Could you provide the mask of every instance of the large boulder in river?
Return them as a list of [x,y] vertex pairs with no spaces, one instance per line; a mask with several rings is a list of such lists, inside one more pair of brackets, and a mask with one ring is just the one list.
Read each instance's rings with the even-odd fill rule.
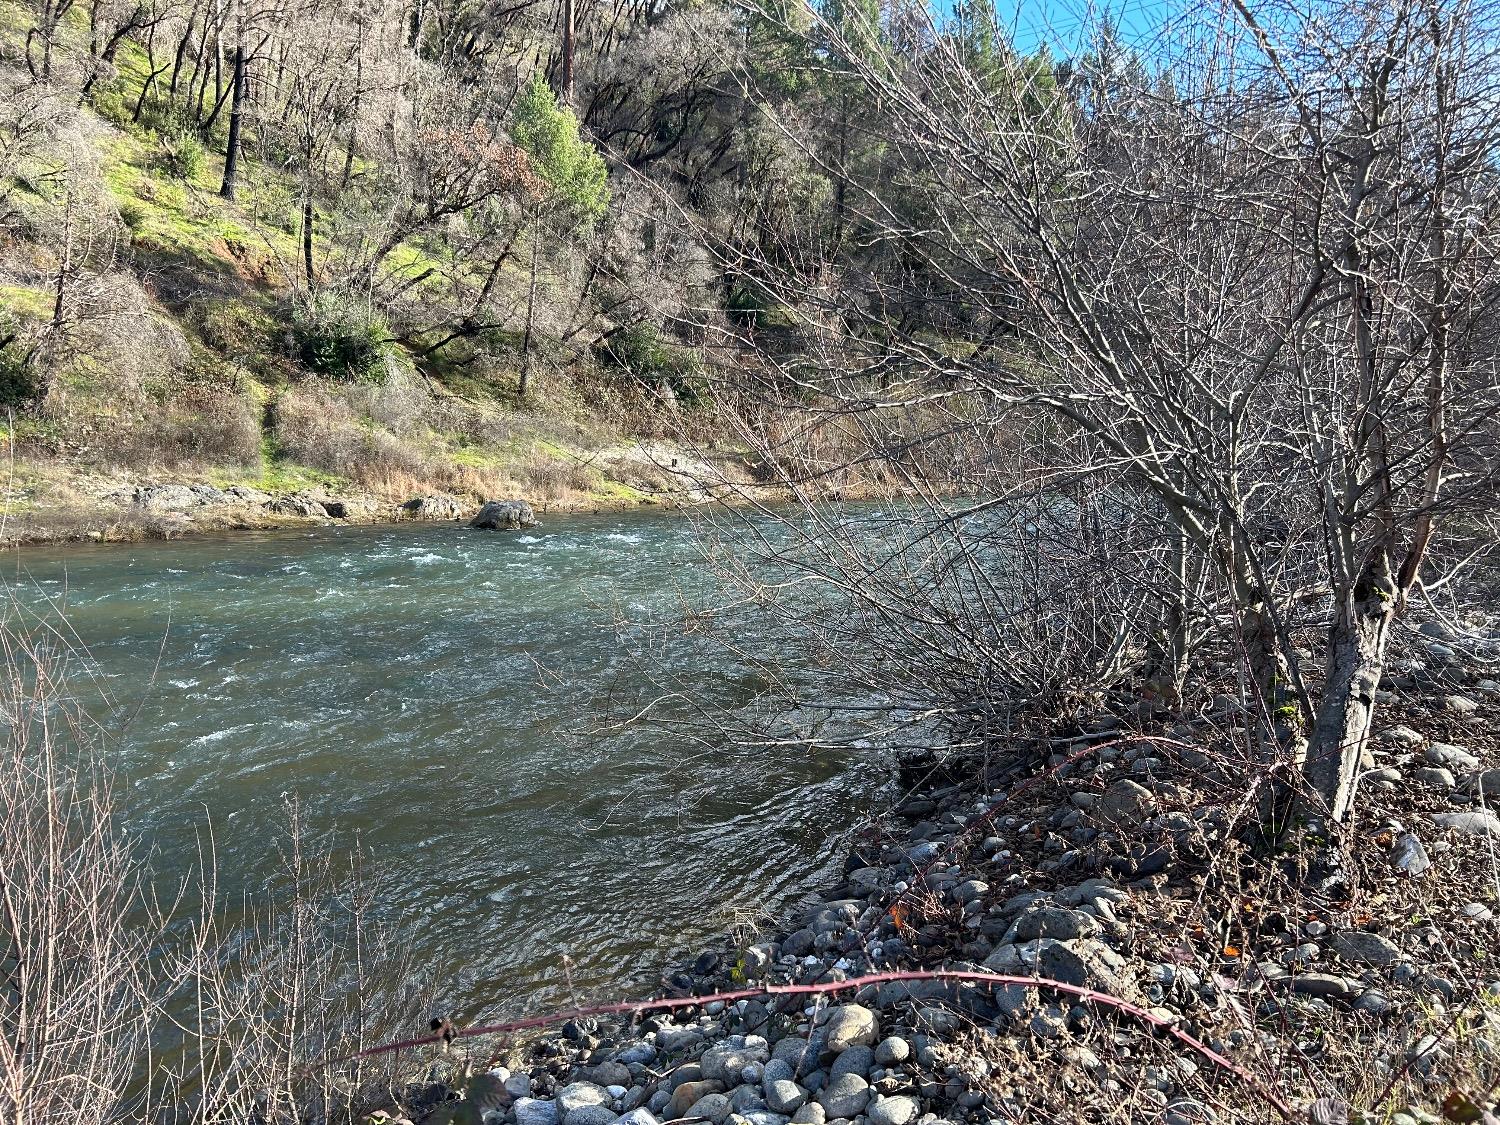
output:
[[401,505],[401,511],[410,518],[433,520],[456,520],[462,517],[463,510],[458,501],[449,496],[429,494],[412,498]]
[[470,523],[471,528],[494,530],[517,530],[533,526],[536,522],[532,508],[526,501],[521,500],[487,501]]

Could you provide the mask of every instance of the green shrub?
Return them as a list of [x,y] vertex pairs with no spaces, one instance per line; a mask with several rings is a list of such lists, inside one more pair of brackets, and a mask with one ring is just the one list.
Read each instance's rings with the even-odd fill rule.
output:
[[735,285],[729,290],[725,303],[725,311],[735,323],[747,326],[754,326],[758,318],[766,309],[766,302],[749,287],[744,285]]
[[274,181],[253,184],[250,189],[249,199],[257,222],[273,226],[290,235],[300,229],[301,215],[300,199],[290,186]]
[[154,97],[146,100],[139,117],[139,126],[162,137],[174,137],[186,132],[196,132],[197,122],[193,115],[183,106],[173,101]]
[[139,119],[139,126],[157,137],[160,147],[157,163],[167,175],[186,181],[194,181],[203,171],[206,164],[206,153],[203,132],[197,120],[186,108],[170,100],[151,99],[144,104]]
[[790,326],[791,320],[787,308],[776,302],[758,286],[749,282],[741,282],[732,286],[727,294],[724,307],[729,320],[737,325],[762,330],[784,329]]
[[607,339],[601,349],[600,360],[623,369],[648,388],[668,387],[680,401],[689,406],[697,405],[705,399],[705,390],[701,366],[695,354],[688,349],[664,339],[661,332],[654,324],[641,322],[621,328]]
[[147,208],[141,203],[134,200],[126,200],[120,204],[119,209],[120,218],[127,229],[134,235],[140,230],[147,217]]
[[606,214],[610,197],[606,162],[581,133],[577,118],[566,105],[560,105],[542,75],[534,75],[516,103],[512,134],[516,143],[529,156],[533,169],[546,184],[551,202],[569,212],[577,222],[588,225]]
[[29,319],[0,308],[0,409],[13,409],[27,406],[37,401],[43,394],[45,386],[33,355],[29,355],[20,342]]
[[19,409],[32,404],[40,398],[45,386],[36,366],[13,345],[0,348],[0,409]]
[[307,305],[298,305],[293,315],[292,328],[298,359],[311,372],[329,378],[348,381],[376,381],[384,375],[384,363],[389,337],[388,326],[365,305],[346,297],[330,294],[319,294]]
[[206,150],[195,130],[184,130],[176,134],[161,136],[162,154],[161,165],[165,172],[175,178],[189,182],[194,181],[203,171],[206,161]]
[[118,79],[96,88],[92,100],[93,109],[103,119],[121,130],[130,128],[135,124],[132,120],[132,108],[127,96],[125,85]]

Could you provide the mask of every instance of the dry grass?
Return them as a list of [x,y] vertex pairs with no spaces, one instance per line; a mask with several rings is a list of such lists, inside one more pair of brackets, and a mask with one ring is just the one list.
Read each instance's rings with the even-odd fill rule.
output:
[[425,480],[433,476],[433,467],[420,449],[370,418],[361,416],[350,402],[346,389],[310,382],[287,391],[277,400],[274,410],[274,428],[282,453],[300,464],[364,484],[398,478]]
[[599,474],[587,465],[575,459],[543,453],[535,453],[515,467],[514,474],[523,494],[553,504],[571,497],[590,493],[598,487]]
[[89,450],[93,460],[146,473],[200,466],[252,466],[260,458],[261,430],[258,408],[249,400],[226,389],[210,386],[197,386],[186,389],[154,409],[148,407],[134,418],[112,420],[96,430]]
[[[436,397],[412,377],[394,373],[380,384],[352,385],[304,383],[283,393],[274,407],[275,430],[281,452],[291,460],[352,481],[386,500],[397,502],[425,492],[443,492],[475,500],[518,495],[547,506],[578,504],[598,497],[605,475],[585,457],[571,453],[553,420],[486,409],[463,400]],[[598,436],[579,431],[578,441]]]

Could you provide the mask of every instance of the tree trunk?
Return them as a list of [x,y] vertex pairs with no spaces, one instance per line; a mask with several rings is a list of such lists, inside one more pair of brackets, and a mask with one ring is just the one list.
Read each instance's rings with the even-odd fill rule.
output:
[[197,86],[193,101],[194,119],[201,125],[203,121],[207,87],[213,69],[208,60],[211,33],[209,24],[205,24],[198,50],[198,58],[195,64],[194,74]]
[[836,247],[842,244],[846,218],[848,176],[847,172],[848,154],[848,137],[850,126],[847,97],[840,100],[837,142],[836,171],[834,205],[834,231],[833,242]]
[[505,243],[495,258],[483,284],[479,295],[474,304],[474,314],[477,318],[479,313],[489,302],[493,294],[494,288],[504,265],[509,260],[515,237],[513,233],[511,238]]
[[71,3],[55,3],[48,1],[43,8],[43,53],[42,78],[44,82],[50,82],[52,77],[53,63],[53,47],[58,28]]
[[1149,645],[1147,681],[1161,699],[1174,710],[1181,706],[1193,643],[1193,608],[1200,594],[1203,575],[1203,555],[1195,551],[1186,530],[1177,527],[1171,534],[1171,587],[1164,596]]
[[1255,596],[1240,603],[1240,635],[1258,703],[1270,734],[1267,749],[1293,747],[1300,753],[1305,747],[1305,723],[1289,687],[1290,676],[1286,658],[1279,641],[1278,632],[1263,598]]
[[367,31],[363,10],[358,14],[355,60],[355,80],[349,115],[350,122],[340,186],[341,191],[346,191],[352,177],[355,155],[359,142],[359,122],[362,104],[364,67],[363,66]]
[[1396,605],[1397,589],[1384,550],[1374,552],[1355,586],[1340,599],[1330,631],[1326,682],[1303,772],[1312,795],[1322,807],[1318,810],[1336,823],[1344,821],[1352,807],[1360,761],[1368,740],[1375,711],[1375,694],[1380,680]]
[[417,0],[409,14],[407,47],[416,52],[420,47],[423,33],[424,17],[424,5],[422,0]]
[[562,0],[563,7],[562,18],[562,57],[561,61],[560,98],[564,103],[571,104],[573,100],[574,86],[575,14],[574,0]]
[[224,93],[223,80],[223,64],[224,48],[223,37],[225,17],[221,0],[216,0],[216,13],[214,38],[213,78],[215,89],[215,105],[221,101]]
[[238,39],[234,51],[232,104],[229,125],[223,179],[219,195],[226,199],[233,200],[236,192],[243,112],[247,80],[244,42],[242,36]]
[[539,220],[534,220],[532,236],[531,259],[526,321],[523,337],[522,358],[518,396],[522,401],[527,397],[531,356],[531,346],[534,324],[534,314],[538,275],[539,257]]
[[179,40],[174,55],[171,76],[168,87],[168,93],[171,98],[176,96],[185,56],[189,45],[194,33],[197,12],[195,8],[189,17],[182,36]]
[[313,238],[314,209],[310,186],[305,186],[303,195],[301,239],[304,270],[306,283],[310,293],[314,287],[315,280],[314,265]]
[[164,64],[158,69],[154,53],[154,43],[155,27],[148,39],[146,46],[148,69],[148,77],[142,85],[140,92],[134,105],[131,118],[132,122],[139,122],[147,98],[156,85],[159,77],[168,71],[170,64]]
[[62,253],[58,269],[54,295],[54,306],[51,328],[54,333],[60,333],[66,322],[66,306],[67,288],[73,267],[73,219],[75,202],[71,188],[67,194],[64,215],[64,233]]
[[1293,691],[1291,669],[1275,614],[1262,595],[1255,591],[1237,592],[1239,638],[1250,677],[1250,714],[1260,716],[1254,726],[1259,760],[1263,768],[1274,769],[1258,793],[1260,821],[1269,839],[1277,839],[1291,822],[1297,803],[1298,790],[1292,770],[1303,766],[1306,759],[1308,717],[1298,692]]

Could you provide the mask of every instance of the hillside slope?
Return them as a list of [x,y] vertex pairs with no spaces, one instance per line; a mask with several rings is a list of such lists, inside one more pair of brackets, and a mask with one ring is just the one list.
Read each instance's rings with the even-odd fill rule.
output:
[[[637,236],[621,208],[598,232],[529,226],[511,214],[510,243],[488,266],[467,251],[478,236],[471,215],[422,224],[377,255],[360,245],[382,216],[362,211],[378,193],[332,189],[338,178],[375,181],[382,171],[353,148],[323,154],[327,181],[300,177],[277,161],[269,124],[245,154],[236,198],[222,197],[224,114],[189,125],[177,100],[162,94],[161,63],[133,35],[121,35],[105,67],[88,11],[73,7],[56,34],[51,81],[38,81],[23,62],[37,12],[12,0],[0,0],[0,95],[7,135],[0,143],[0,403],[9,413],[2,539],[167,535],[182,527],[258,526],[323,515],[317,501],[336,498],[350,516],[385,517],[410,498],[440,494],[466,509],[489,497],[518,495],[545,509],[699,498],[672,434],[714,450],[729,480],[744,480],[709,411],[685,393],[696,363],[693,353],[642,321],[600,313],[587,278],[600,270],[576,244],[590,239],[615,260],[635,261]],[[478,288],[492,322],[475,331]],[[507,196],[506,215],[525,209]],[[528,254],[527,239],[549,241]]]

